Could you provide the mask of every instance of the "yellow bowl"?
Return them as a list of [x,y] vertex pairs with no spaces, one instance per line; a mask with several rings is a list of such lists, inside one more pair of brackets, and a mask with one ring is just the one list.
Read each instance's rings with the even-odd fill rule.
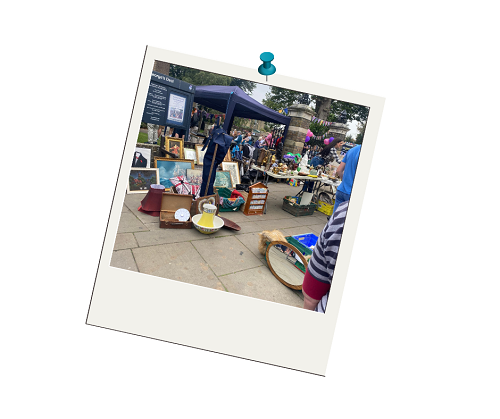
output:
[[202,216],[202,214],[198,214],[194,216],[193,215],[192,220],[194,225],[197,230],[204,234],[210,234],[214,233],[218,231],[224,226],[224,222],[220,217],[216,216],[214,216],[214,227],[211,228],[202,226],[199,225],[198,222]]

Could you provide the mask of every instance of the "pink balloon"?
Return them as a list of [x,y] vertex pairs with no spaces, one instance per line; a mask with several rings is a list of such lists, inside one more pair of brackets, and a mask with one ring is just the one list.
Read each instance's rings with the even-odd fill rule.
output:
[[306,135],[305,142],[307,142],[311,139],[309,138],[311,137],[307,136]]
[[328,145],[330,141],[328,140],[330,139],[325,139],[324,142],[325,145]]

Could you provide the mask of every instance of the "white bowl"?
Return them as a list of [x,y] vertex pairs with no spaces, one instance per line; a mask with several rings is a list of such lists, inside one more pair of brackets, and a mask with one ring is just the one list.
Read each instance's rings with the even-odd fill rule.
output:
[[220,217],[216,216],[214,216],[214,227],[212,228],[201,226],[198,223],[203,214],[198,214],[194,216],[193,215],[192,220],[194,225],[197,230],[204,234],[210,234],[214,233],[218,231],[224,226],[224,222]]

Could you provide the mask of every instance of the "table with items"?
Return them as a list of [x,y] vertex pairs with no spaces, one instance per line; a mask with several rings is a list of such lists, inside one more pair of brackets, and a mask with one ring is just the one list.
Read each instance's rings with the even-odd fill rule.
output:
[[[340,185],[341,181],[337,179],[330,179],[332,178],[317,176],[319,177],[313,177],[305,175],[282,175],[274,173],[269,170],[267,171],[257,166],[254,165],[250,168],[264,174],[264,178],[263,183],[267,186],[270,177],[277,179],[282,179],[287,180],[294,179],[306,181],[310,181],[314,182],[313,189],[312,193],[313,195],[312,201],[317,202],[319,194],[321,187],[325,185],[330,186],[332,196],[334,196],[336,192],[336,188]],[[299,198],[303,193],[302,189],[297,195]],[[264,211],[264,215],[266,213],[267,205]],[[256,175],[254,182],[255,183],[257,179]]]

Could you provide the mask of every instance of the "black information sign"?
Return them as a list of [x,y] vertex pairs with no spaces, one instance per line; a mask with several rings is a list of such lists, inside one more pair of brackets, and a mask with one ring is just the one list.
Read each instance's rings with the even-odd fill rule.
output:
[[143,122],[161,125],[165,119],[167,103],[168,88],[161,84],[151,81],[148,92],[146,103],[142,120]]
[[189,130],[190,119],[195,90],[195,86],[185,82],[154,71],[153,71],[143,114],[142,121],[146,123],[150,123],[160,125],[166,125],[183,127],[186,131]]

